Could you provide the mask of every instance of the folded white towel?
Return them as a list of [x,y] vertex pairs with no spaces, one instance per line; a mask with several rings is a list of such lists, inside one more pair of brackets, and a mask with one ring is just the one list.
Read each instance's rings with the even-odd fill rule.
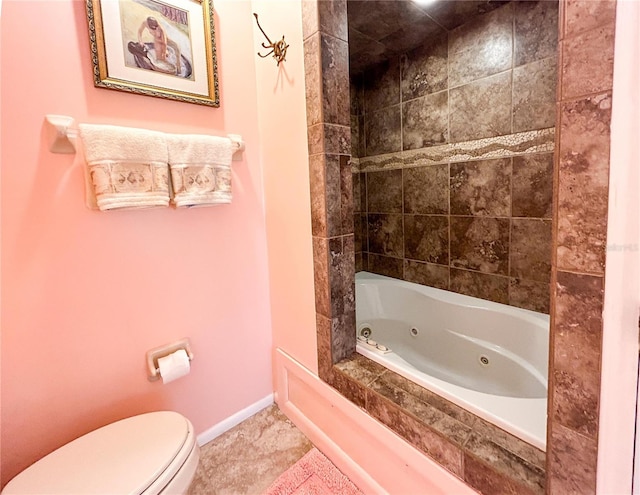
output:
[[87,164],[87,168],[99,210],[106,210],[124,208],[147,208],[157,206],[169,206],[168,154],[165,134],[150,130],[104,125],[80,124],[79,129]]
[[231,181],[231,164],[234,147],[233,142],[228,138],[214,136],[196,135],[180,135],[174,134],[166,136],[168,149],[168,156],[173,192],[173,202],[178,207],[203,206],[230,203],[232,198]]

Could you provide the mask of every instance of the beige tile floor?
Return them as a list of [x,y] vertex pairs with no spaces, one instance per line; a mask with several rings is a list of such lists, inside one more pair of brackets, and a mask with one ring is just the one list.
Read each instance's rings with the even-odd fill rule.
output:
[[274,404],[264,409],[202,447],[200,454],[200,463],[188,495],[261,495],[279,475],[285,471],[312,448],[312,444]]

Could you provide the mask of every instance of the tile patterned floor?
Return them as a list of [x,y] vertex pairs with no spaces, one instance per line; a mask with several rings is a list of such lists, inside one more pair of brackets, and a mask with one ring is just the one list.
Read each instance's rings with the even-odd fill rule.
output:
[[202,447],[200,463],[188,495],[259,495],[265,491],[277,477],[291,466],[312,448],[312,444],[274,404],[261,411]]

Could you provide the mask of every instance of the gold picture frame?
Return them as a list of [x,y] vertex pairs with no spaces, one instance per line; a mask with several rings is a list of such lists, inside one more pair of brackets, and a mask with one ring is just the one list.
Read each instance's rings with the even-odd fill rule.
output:
[[86,0],[86,6],[95,86],[110,89],[216,107],[220,107],[218,77],[212,0]]

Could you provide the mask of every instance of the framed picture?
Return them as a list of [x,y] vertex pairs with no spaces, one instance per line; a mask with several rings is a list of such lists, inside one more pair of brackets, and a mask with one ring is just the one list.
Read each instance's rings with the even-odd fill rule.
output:
[[219,94],[212,0],[86,0],[87,12],[95,86],[105,88],[217,107],[219,106]]

